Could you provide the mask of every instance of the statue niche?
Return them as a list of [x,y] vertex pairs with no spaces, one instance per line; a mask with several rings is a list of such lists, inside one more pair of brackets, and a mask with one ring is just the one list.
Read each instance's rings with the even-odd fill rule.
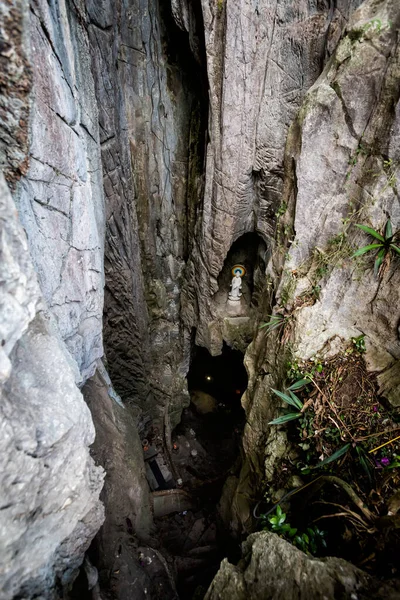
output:
[[242,278],[245,273],[245,268],[241,265],[235,265],[232,269],[232,273],[233,277],[231,283],[231,287],[230,291],[228,295],[228,301],[234,303],[239,302],[242,295]]

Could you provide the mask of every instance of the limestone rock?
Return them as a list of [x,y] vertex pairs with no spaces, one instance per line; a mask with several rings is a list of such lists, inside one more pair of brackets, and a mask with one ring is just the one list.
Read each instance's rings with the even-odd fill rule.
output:
[[14,0],[10,2],[2,2],[0,6],[0,34],[1,42],[0,65],[0,81],[1,85],[0,100],[1,119],[0,124],[0,167],[4,172],[6,179],[13,188],[20,176],[25,173],[28,166],[27,156],[29,143],[28,136],[29,96],[31,89],[31,72],[28,57],[28,47],[26,31],[22,20],[26,14],[28,7],[28,0]]
[[[109,373],[116,390],[125,402],[132,403],[147,415],[159,419],[165,408],[167,432],[178,423],[182,408],[188,401],[185,377],[189,360],[189,334],[179,325],[180,299],[184,262],[189,250],[196,212],[195,207],[202,164],[200,158],[205,122],[204,99],[198,65],[191,54],[188,34],[184,31],[190,10],[177,27],[169,2],[157,4],[150,0],[122,3],[118,12],[111,0],[103,0],[101,12],[96,2],[88,2],[88,30],[99,115],[104,184],[106,201],[105,278],[106,282],[104,324],[105,348]],[[178,4],[174,3],[173,11],[178,20]]]
[[[206,156],[205,186],[201,220],[197,225],[196,240],[187,269],[187,277],[182,296],[183,318],[188,328],[197,327],[196,343],[207,347],[210,352],[221,352],[223,333],[219,332],[218,345],[214,339],[212,349],[208,328],[218,312],[218,281],[231,245],[247,232],[256,232],[268,250],[275,231],[275,213],[283,209],[282,196],[284,185],[284,152],[289,127],[297,112],[308,89],[320,75],[323,66],[334,50],[351,12],[362,1],[344,0],[337,4],[307,2],[273,2],[262,0],[254,4],[250,2],[202,0],[208,79],[210,91],[210,125]],[[266,295],[264,269],[260,270],[260,298]],[[267,259],[268,251],[263,251],[263,259]],[[173,2],[181,7],[183,2]]]
[[101,583],[109,586],[108,575],[110,571],[121,567],[123,560],[118,549],[121,545],[127,547],[133,538],[144,541],[148,540],[152,524],[151,502],[148,485],[145,476],[145,470],[142,447],[134,420],[129,410],[122,407],[112,398],[108,381],[98,372],[83,386],[83,394],[92,414],[96,430],[96,438],[93,445],[92,452],[97,464],[101,464],[107,472],[102,498],[105,504],[106,520],[95,541],[99,557],[97,565]]
[[[393,256],[379,277],[374,277],[372,256],[356,261],[350,257],[357,248],[370,243],[370,238],[354,227],[354,223],[365,223],[381,231],[390,215],[394,232],[400,228],[400,212],[398,198],[400,112],[399,107],[400,56],[397,35],[400,19],[400,6],[394,0],[366,1],[353,12],[344,36],[321,74],[304,97],[304,101],[289,131],[285,155],[285,172],[281,200],[286,209],[279,219],[278,226],[289,233],[279,236],[267,269],[268,279],[275,295],[275,309],[292,316],[286,332],[290,347],[277,343],[276,331],[269,335],[263,328],[248,349],[245,360],[249,376],[249,387],[242,401],[246,411],[248,424],[245,429],[243,443],[251,473],[261,472],[267,480],[273,479],[275,459],[285,453],[285,430],[266,425],[276,413],[276,401],[269,391],[282,385],[286,375],[284,351],[293,352],[298,359],[308,359],[315,354],[331,356],[343,351],[351,338],[364,334],[367,349],[366,358],[369,370],[379,372],[380,392],[394,404],[398,404],[400,346],[398,328],[400,273],[398,258]],[[303,298],[312,292],[312,285],[320,286],[318,296],[307,302]]]
[[32,3],[29,15],[24,15],[24,33],[25,45],[30,44],[33,90],[30,118],[30,164],[25,176],[21,178],[16,191],[16,199],[21,221],[27,233],[30,251],[38,276],[41,291],[57,323],[60,334],[70,353],[77,362],[83,381],[94,372],[96,360],[103,355],[102,338],[104,226],[105,219],[99,143],[98,114],[88,48],[88,38],[77,8],[70,10],[64,2],[56,3],[52,8],[45,2],[39,0]]
[[236,567],[224,560],[206,595],[204,600],[310,600],[337,600],[341,599],[376,600],[380,599],[394,600],[399,597],[400,588],[398,584],[383,583],[374,579],[344,560],[336,558],[317,559],[307,555],[273,533],[264,532],[251,535],[243,545],[243,558]]
[[[325,349],[331,355],[343,348],[343,342],[364,333],[370,370],[378,370],[400,359],[400,348],[397,311],[393,308],[399,305],[400,271],[395,257],[377,278],[372,273],[373,259],[368,255],[357,264],[350,256],[357,248],[371,242],[353,226],[363,222],[381,231],[390,215],[394,232],[400,228],[400,211],[397,196],[397,178],[400,174],[399,133],[400,122],[398,88],[400,77],[400,56],[396,30],[400,23],[399,3],[389,0],[378,2],[366,1],[352,16],[347,35],[341,42],[331,62],[308,93],[299,115],[301,151],[294,155],[297,185],[293,226],[296,233],[283,269],[285,273],[295,273],[293,302],[303,281],[313,280],[313,264],[319,254],[327,260],[326,274],[319,277],[320,295],[314,303],[296,312],[295,343],[297,355],[304,360]],[[332,251],[342,235],[343,243],[346,251],[338,262],[332,256]],[[391,113],[387,109],[388,105],[396,107]]]
[[72,580],[90,542],[103,520],[103,510],[99,498],[103,476],[102,469],[94,466],[88,448],[94,438],[94,430],[89,411],[75,383],[74,372],[65,356],[65,351],[51,324],[51,316],[46,313],[28,251],[25,234],[17,219],[17,211],[1,174],[0,188],[1,249],[0,324],[2,343],[2,363],[0,431],[0,596],[6,600],[16,597],[53,599],[55,586],[63,588]]

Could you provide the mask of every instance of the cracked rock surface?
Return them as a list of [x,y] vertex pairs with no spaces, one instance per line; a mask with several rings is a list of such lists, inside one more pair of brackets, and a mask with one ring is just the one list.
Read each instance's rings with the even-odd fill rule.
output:
[[98,113],[90,62],[88,36],[81,23],[79,9],[70,11],[64,2],[55,3],[52,7],[39,0],[31,3],[29,17],[30,56],[33,74],[33,91],[30,115],[31,141],[29,152],[29,168],[18,184],[16,198],[21,221],[27,233],[31,254],[44,298],[56,319],[59,331],[71,355],[77,363],[83,380],[93,374],[96,360],[103,355],[102,336],[104,226],[105,219],[99,141]]
[[99,499],[103,476],[102,468],[95,467],[88,448],[95,436],[90,413],[75,383],[75,375],[71,359],[67,355],[52,318],[45,310],[23,230],[17,219],[16,209],[2,175],[0,183],[1,255],[1,309],[0,325],[2,344],[1,356],[0,463],[0,595],[3,600],[11,600],[17,596],[25,598],[40,597],[46,599],[54,598],[54,587],[68,584],[82,561],[85,551],[103,519],[103,509]]
[[399,586],[379,582],[345,561],[337,558],[318,559],[308,556],[275,534],[264,532],[251,535],[243,545],[243,558],[237,566],[231,565],[225,558],[222,562],[220,569],[206,595],[204,600],[306,600],[310,599],[323,600],[356,598],[360,600],[379,599],[395,600],[399,594]]

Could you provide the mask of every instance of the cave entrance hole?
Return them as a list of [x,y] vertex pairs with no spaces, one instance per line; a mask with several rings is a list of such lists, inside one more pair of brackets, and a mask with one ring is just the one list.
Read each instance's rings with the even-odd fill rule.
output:
[[[192,359],[187,378],[191,402],[189,407],[183,411],[181,422],[174,431],[173,438],[174,463],[183,481],[189,488],[194,487],[198,488],[201,484],[213,480],[223,484],[226,473],[240,454],[241,436],[245,420],[245,414],[241,404],[241,397],[247,386],[248,378],[243,362],[243,354],[231,348],[224,343],[221,355],[213,356],[203,347],[193,346]],[[218,485],[214,493],[218,494]]]
[[265,274],[268,257],[268,250],[267,245],[260,235],[255,232],[250,232],[241,236],[234,242],[229,250],[218,278],[218,291],[214,297],[218,305],[225,306],[232,279],[232,269],[234,265],[242,265],[246,272],[242,279],[242,301],[243,307],[257,306],[259,302],[259,295],[263,292],[265,284]]
[[242,431],[245,421],[245,414],[241,404],[241,397],[247,386],[247,375],[243,362],[243,354],[224,344],[221,355],[213,357],[205,348],[193,346],[191,365],[187,378],[191,401],[190,406],[183,411],[181,423],[174,430],[172,436],[172,459],[178,484],[191,499],[192,504],[179,512],[157,519],[157,528],[163,545],[174,558],[177,577],[177,588],[181,600],[187,600],[202,596],[218,570],[222,557],[237,558],[235,551],[239,552],[239,547],[224,528],[217,506],[221,500],[227,508],[232,498],[221,496],[224,483],[230,475],[239,475]]

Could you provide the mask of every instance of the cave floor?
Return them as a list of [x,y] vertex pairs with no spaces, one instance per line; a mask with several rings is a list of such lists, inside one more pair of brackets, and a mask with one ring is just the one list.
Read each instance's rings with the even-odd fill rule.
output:
[[216,412],[200,415],[192,404],[183,413],[181,422],[174,432],[172,458],[175,473],[180,488],[189,494],[192,500],[192,509],[166,515],[155,520],[159,540],[172,561],[172,571],[175,573],[178,593],[181,600],[199,599],[203,597],[219,567],[221,560],[228,554],[232,556],[235,545],[224,528],[219,516],[217,506],[221,496],[223,485],[228,475],[237,471],[240,465],[240,451],[243,416],[241,409],[231,410],[225,406],[220,407]]

